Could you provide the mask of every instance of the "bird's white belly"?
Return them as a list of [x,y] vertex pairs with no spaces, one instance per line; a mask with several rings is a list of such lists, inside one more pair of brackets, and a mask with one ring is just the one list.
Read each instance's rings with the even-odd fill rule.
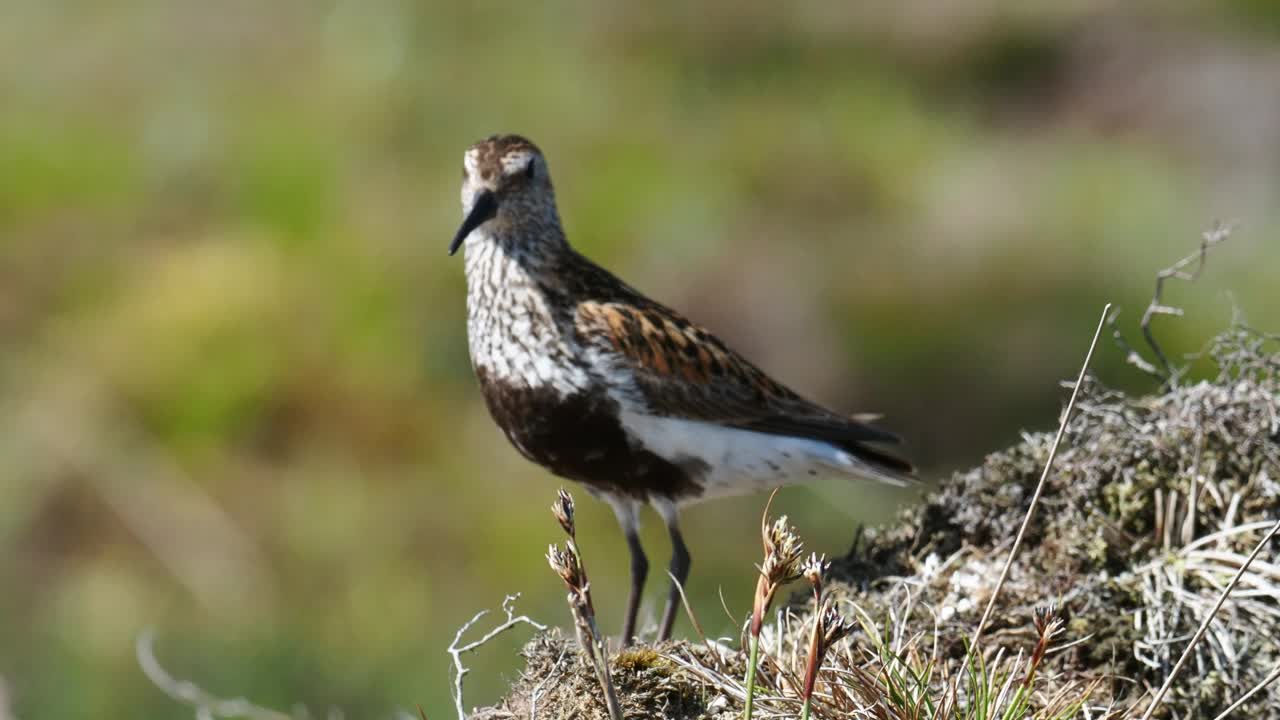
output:
[[624,428],[634,440],[656,454],[673,462],[697,459],[708,465],[706,474],[697,480],[704,486],[704,494],[689,501],[752,492],[801,481],[817,476],[833,474],[875,477],[875,473],[847,452],[826,443],[807,439],[767,434],[730,428],[699,421],[657,416],[623,410],[620,418]]

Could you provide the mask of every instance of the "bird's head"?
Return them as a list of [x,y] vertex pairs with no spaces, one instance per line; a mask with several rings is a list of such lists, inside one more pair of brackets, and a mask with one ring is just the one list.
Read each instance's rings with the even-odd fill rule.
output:
[[[469,148],[464,155],[461,192],[464,220],[449,247],[449,254],[453,255],[472,232],[490,221],[510,227],[518,227],[527,223],[542,225],[542,230],[556,230],[550,235],[558,235],[558,217],[556,213],[554,193],[545,160],[537,146],[527,139],[517,135],[495,135],[480,141]],[[544,233],[531,233],[538,236]]]

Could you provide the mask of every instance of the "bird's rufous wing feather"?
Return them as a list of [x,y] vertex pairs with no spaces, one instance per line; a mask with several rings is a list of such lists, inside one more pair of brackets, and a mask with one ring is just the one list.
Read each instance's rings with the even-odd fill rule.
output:
[[579,341],[593,346],[602,360],[633,378],[649,409],[654,414],[704,421],[744,430],[814,439],[833,444],[901,473],[911,473],[911,465],[865,444],[899,442],[895,435],[855,419],[836,414],[806,399],[769,377],[709,332],[667,308],[652,302],[586,301],[576,306],[575,325]]

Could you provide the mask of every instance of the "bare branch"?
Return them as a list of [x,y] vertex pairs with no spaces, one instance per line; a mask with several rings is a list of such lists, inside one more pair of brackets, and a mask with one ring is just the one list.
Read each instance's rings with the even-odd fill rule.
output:
[[[1176,279],[1192,282],[1198,278],[1204,269],[1209,249],[1227,239],[1231,233],[1234,226],[1217,223],[1212,229],[1202,233],[1200,245],[1196,251],[1157,273],[1154,294],[1140,321],[1140,326],[1145,340],[1157,363],[1148,362],[1124,339],[1118,330],[1114,330],[1113,337],[1126,353],[1126,361],[1144,372],[1170,384],[1175,383],[1180,370],[1173,367],[1151,330],[1151,320],[1158,315],[1184,316],[1182,308],[1164,304],[1163,295],[1165,280]],[[1114,316],[1108,323],[1114,328]],[[1195,267],[1191,270],[1185,269],[1194,263]]]
[[536,622],[526,616],[514,616],[513,603],[521,596],[517,593],[505,597],[502,604],[502,609],[506,616],[506,621],[491,630],[479,639],[465,645],[459,645],[462,636],[490,611],[485,609],[477,613],[466,623],[459,628],[446,652],[452,657],[454,678],[453,689],[453,697],[459,720],[468,720],[463,703],[463,677],[470,671],[461,663],[461,654],[474,651],[502,633],[520,624],[527,624],[540,631],[546,630],[546,626]]
[[1157,367],[1148,361],[1135,349],[1127,341],[1118,327],[1117,320],[1120,310],[1116,309],[1108,316],[1107,325],[1111,329],[1114,342],[1125,352],[1125,361],[1162,383],[1168,378]]

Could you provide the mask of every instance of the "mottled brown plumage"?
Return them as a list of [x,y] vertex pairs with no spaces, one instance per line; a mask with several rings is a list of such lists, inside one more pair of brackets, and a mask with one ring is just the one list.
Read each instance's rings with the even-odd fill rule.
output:
[[[909,464],[878,447],[898,440],[894,435],[811,402],[770,377],[709,332],[673,310],[650,299],[572,249],[565,239],[545,161],[536,145],[520,136],[493,136],[474,145],[464,156],[462,197],[465,217],[449,251],[465,245],[468,298],[468,334],[472,361],[487,406],[496,423],[525,457],[568,479],[580,482],[614,508],[632,551],[633,584],[623,639],[631,639],[647,562],[638,541],[639,509],[648,502],[664,517],[673,542],[672,574],[683,583],[690,562],[677,526],[677,505],[702,498],[766,488],[823,473],[850,474],[899,484],[912,470]],[[677,595],[672,587],[658,636],[669,636]]]

